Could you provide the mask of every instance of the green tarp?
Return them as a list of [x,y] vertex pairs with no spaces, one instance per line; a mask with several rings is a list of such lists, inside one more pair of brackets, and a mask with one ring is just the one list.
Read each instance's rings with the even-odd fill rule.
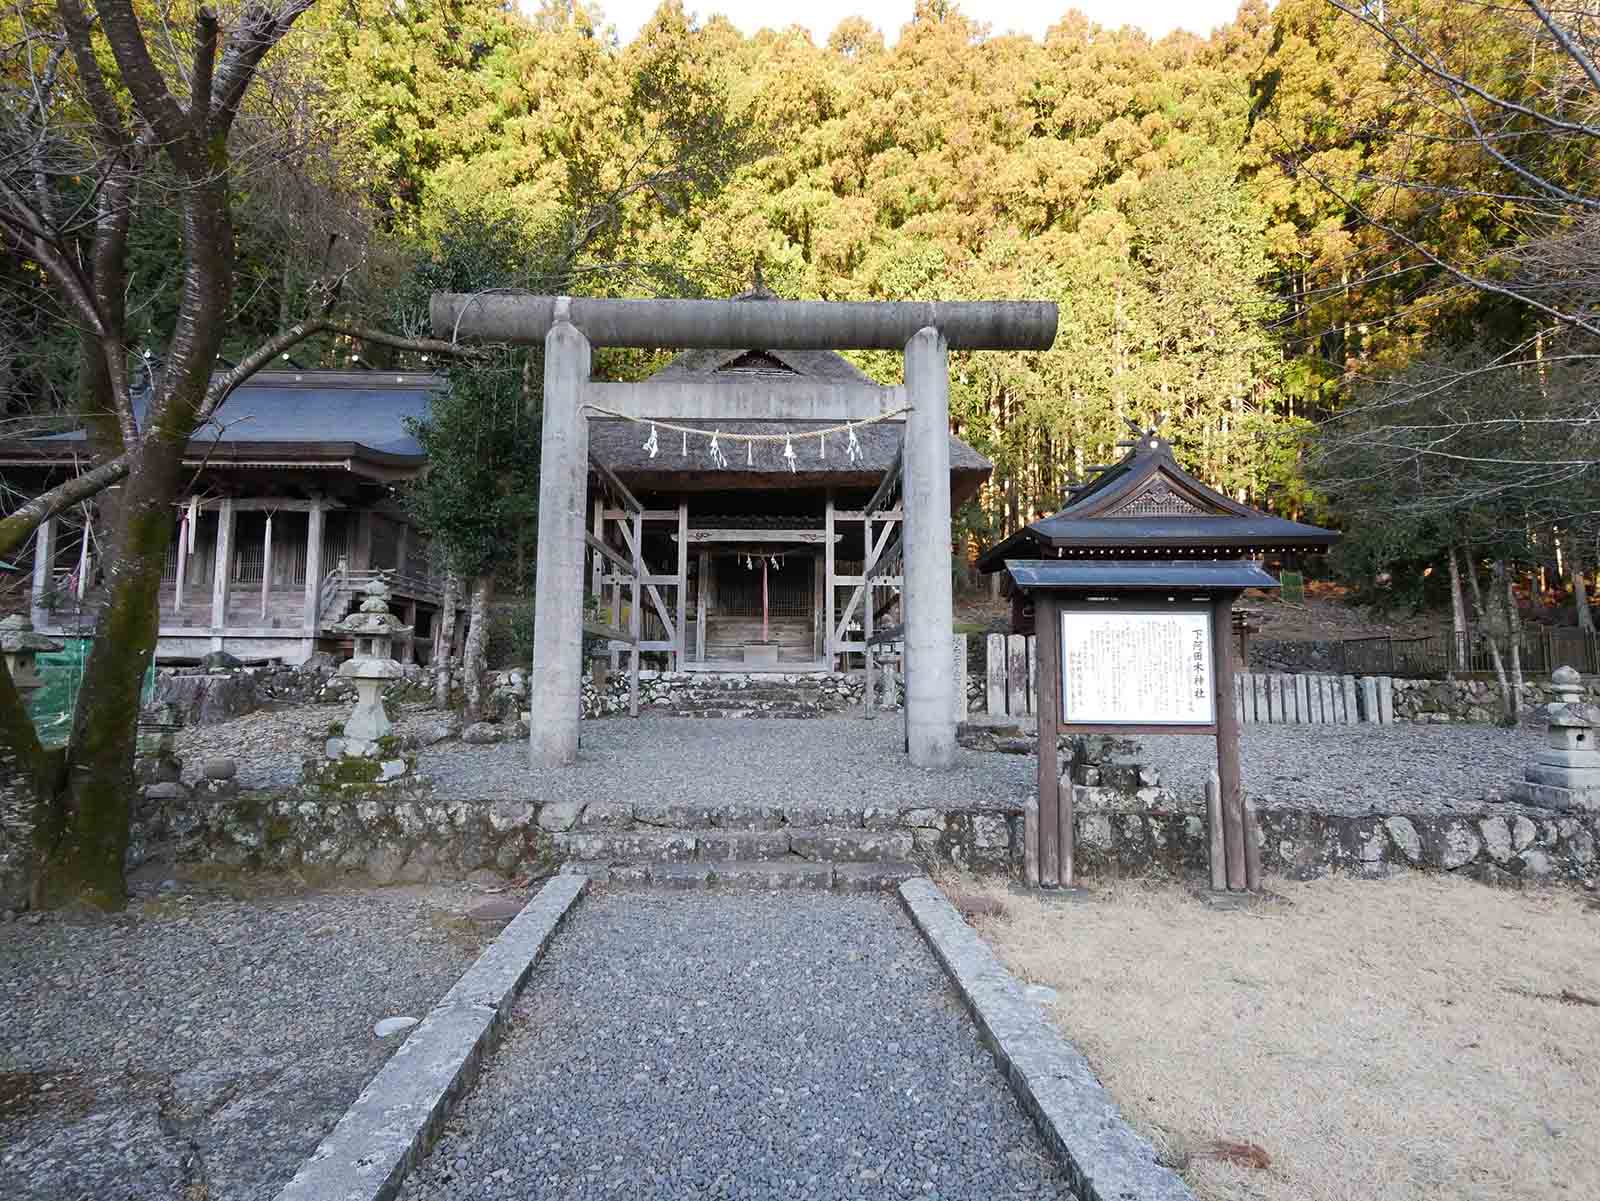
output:
[[[88,638],[67,638],[63,651],[38,654],[36,659],[37,671],[46,683],[30,697],[29,709],[43,744],[48,747],[62,747],[67,741],[85,663],[93,639]],[[155,669],[152,663],[141,689],[140,708],[152,702],[155,689]]]

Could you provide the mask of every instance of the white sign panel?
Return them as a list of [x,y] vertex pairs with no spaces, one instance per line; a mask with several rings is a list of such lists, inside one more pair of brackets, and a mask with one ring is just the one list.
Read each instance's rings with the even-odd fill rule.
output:
[[1062,720],[1065,724],[1142,724],[1209,725],[1215,723],[1210,613],[1204,610],[1129,611],[1097,608],[1093,610],[1065,609],[1061,612]]

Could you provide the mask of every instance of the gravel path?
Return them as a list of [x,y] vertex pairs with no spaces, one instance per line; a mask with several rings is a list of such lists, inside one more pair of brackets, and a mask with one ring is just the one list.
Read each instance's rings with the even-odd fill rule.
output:
[[778,804],[796,799],[894,808],[919,806],[1020,807],[1034,784],[1034,763],[1023,758],[961,751],[954,771],[932,773],[911,767],[903,751],[903,724],[897,715],[869,721],[847,717],[807,719],[702,719],[644,714],[639,719],[613,718],[581,723],[579,764],[569,768],[530,770],[524,744],[442,744],[419,756],[419,764],[444,795],[475,799],[535,798],[546,801],[623,802],[637,800],[644,788],[661,797]]
[[0,1195],[12,1201],[270,1201],[401,1040],[377,1040],[371,1026],[386,1015],[422,1016],[470,963],[484,937],[459,914],[480,899],[457,888],[432,887],[233,899],[222,893],[148,890],[124,915],[74,924],[56,917],[0,924]]
[[473,1201],[599,1198],[1068,1198],[1069,1194],[934,960],[892,899],[878,896],[598,893],[581,904],[539,965],[519,1001],[510,1032],[436,1148],[402,1188],[402,1201]]

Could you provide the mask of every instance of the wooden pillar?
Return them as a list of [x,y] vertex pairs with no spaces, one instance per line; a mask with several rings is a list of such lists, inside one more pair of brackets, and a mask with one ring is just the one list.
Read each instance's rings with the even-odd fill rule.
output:
[[30,605],[32,624],[36,631],[42,631],[50,624],[51,610],[46,601],[53,587],[53,570],[55,546],[56,523],[53,518],[47,517],[36,526],[34,548],[33,571]]
[[834,614],[836,553],[834,540],[835,526],[835,504],[833,491],[829,490],[826,495],[824,533],[824,583],[823,612],[825,624],[823,649],[826,671],[833,672],[836,668],[834,637],[835,627]]
[[[314,643],[321,625],[320,599],[326,506],[319,500],[307,512],[307,528],[303,612],[304,637]],[[314,646],[307,646],[308,655],[314,650]]]
[[1073,885],[1073,857],[1072,834],[1073,809],[1071,789],[1061,790],[1057,739],[1061,713],[1058,600],[1050,593],[1041,591],[1035,594],[1035,632],[1037,637],[1038,675],[1037,723],[1038,727],[1038,771],[1039,883],[1044,887]]
[[369,508],[358,512],[357,522],[356,541],[352,557],[351,570],[360,572],[372,569],[372,547],[373,543],[375,515]]
[[415,663],[416,627],[418,616],[418,602],[413,599],[406,602],[403,613],[403,620],[412,630],[405,636],[401,650],[401,663],[406,664]]
[[226,623],[226,613],[231,577],[235,515],[233,497],[224,497],[219,503],[214,562],[211,626],[213,650],[223,650],[221,632]]
[[633,573],[631,583],[629,632],[633,640],[629,660],[629,715],[637,718],[639,710],[639,681],[640,659],[639,642],[642,636],[641,579],[644,569],[642,553],[643,520],[641,511],[632,514],[632,563]]
[[873,719],[875,707],[873,694],[874,682],[873,613],[873,595],[872,578],[878,567],[873,560],[873,522],[870,512],[864,518],[863,602],[864,692],[864,718]]
[[1211,616],[1217,753],[1227,870],[1227,887],[1237,892],[1246,888],[1244,815],[1240,783],[1240,744],[1239,727],[1234,706],[1234,671],[1231,623],[1232,593],[1213,598]]
[[262,578],[260,588],[260,616],[264,620],[268,617],[269,607],[269,593],[272,575],[273,537],[273,516],[270,511],[266,514],[264,526],[264,540],[262,566]]
[[687,633],[688,560],[688,506],[686,501],[680,501],[678,513],[677,620],[676,643],[673,658],[673,669],[681,671],[688,652]]
[[709,595],[712,584],[712,561],[709,552],[701,551],[698,556],[698,583],[697,587],[695,661],[704,662],[706,655],[706,631]]
[[176,615],[181,613],[185,602],[186,578],[193,525],[197,515],[192,501],[185,509],[179,523],[173,611]]

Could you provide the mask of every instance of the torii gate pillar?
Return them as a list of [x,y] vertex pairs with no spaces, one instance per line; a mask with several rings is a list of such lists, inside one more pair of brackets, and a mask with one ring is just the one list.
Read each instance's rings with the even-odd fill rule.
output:
[[591,372],[591,346],[560,309],[545,339],[544,385],[534,624],[534,649],[530,685],[530,764],[535,767],[557,767],[577,762],[582,696],[584,512],[589,468],[587,422],[580,413],[582,390]]
[[906,748],[913,766],[930,769],[948,769],[956,759],[956,728],[953,690],[957,686],[950,664],[953,617],[952,548],[951,536],[948,344],[938,330],[924,326],[905,344],[904,375],[910,406],[904,438],[903,537],[904,568],[903,583]]

